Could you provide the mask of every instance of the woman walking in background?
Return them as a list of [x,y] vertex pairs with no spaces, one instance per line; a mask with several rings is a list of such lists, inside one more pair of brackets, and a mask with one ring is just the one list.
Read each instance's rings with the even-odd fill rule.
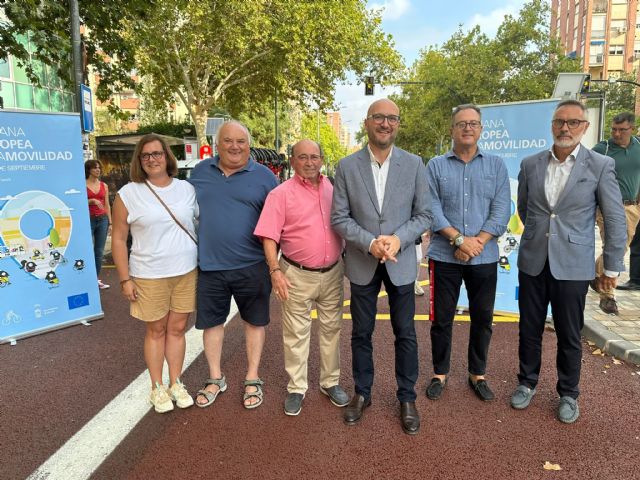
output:
[[112,223],[111,212],[109,201],[109,193],[107,185],[100,180],[102,169],[101,163],[97,160],[90,160],[85,163],[85,175],[90,217],[90,224],[94,247],[94,252],[96,271],[98,277],[97,281],[100,289],[106,289],[110,287],[99,279],[102,263],[103,253],[109,229]]
[[[195,231],[195,219],[198,214],[194,188],[188,182],[174,178],[177,173],[177,161],[163,138],[151,133],[141,138],[135,149],[131,163],[130,178],[131,182],[120,189],[114,203],[114,229],[112,237],[112,253],[123,295],[130,301],[130,312],[133,317],[145,322],[144,357],[150,374],[152,387],[150,400],[158,414],[174,410],[172,399],[180,409],[193,406],[193,400],[180,380],[185,354],[185,332],[189,314],[195,310],[195,295],[197,275],[197,250]],[[163,385],[162,372],[165,358],[169,368],[170,389]],[[127,238],[130,229],[133,241],[129,258],[127,254]]]

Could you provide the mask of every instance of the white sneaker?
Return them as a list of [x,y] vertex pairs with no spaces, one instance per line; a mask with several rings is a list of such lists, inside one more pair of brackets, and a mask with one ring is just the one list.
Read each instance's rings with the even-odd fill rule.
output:
[[154,408],[157,413],[165,413],[170,411],[174,409],[174,407],[170,397],[169,396],[166,386],[160,384],[156,382],[156,387],[152,391],[149,399]]
[[179,408],[187,408],[193,405],[195,400],[191,397],[183,383],[178,379],[176,379],[176,383],[169,389],[169,394],[172,400],[174,400]]
[[423,296],[425,293],[423,289],[417,280],[416,280],[414,284],[414,291],[415,295],[419,296]]
[[104,283],[100,280],[98,280],[98,285],[99,289],[106,289],[110,288],[110,285]]

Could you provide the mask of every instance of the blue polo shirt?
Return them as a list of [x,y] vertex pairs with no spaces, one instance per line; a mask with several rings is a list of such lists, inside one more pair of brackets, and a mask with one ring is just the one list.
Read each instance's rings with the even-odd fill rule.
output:
[[192,170],[189,182],[194,186],[199,207],[198,251],[200,269],[206,271],[234,270],[247,267],[265,261],[264,253],[261,241],[253,234],[268,193],[278,185],[278,180],[268,168],[250,159],[245,168],[227,177],[218,166],[219,156],[203,160]]

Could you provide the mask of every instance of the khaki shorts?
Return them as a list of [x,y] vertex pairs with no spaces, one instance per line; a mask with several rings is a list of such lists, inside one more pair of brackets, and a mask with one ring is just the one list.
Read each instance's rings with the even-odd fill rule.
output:
[[130,304],[130,313],[133,317],[146,322],[152,322],[164,318],[170,311],[178,313],[189,313],[195,310],[195,300],[197,277],[197,269],[185,274],[173,277],[150,279],[132,278],[137,290],[138,299]]

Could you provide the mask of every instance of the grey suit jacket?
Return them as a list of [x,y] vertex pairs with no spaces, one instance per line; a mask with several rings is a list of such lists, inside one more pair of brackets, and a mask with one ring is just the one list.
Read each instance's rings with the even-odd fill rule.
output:
[[378,205],[369,155],[367,147],[341,160],[336,170],[331,217],[332,227],[346,240],[345,271],[350,281],[359,285],[367,285],[372,279],[379,261],[368,252],[372,240],[380,235],[396,234],[401,240],[401,251],[396,255],[397,263],[389,261],[385,265],[393,285],[405,285],[414,282],[417,272],[415,241],[432,224],[426,170],[420,158],[394,146],[390,161],[383,205]]
[[549,206],[545,193],[545,178],[550,152],[543,151],[522,160],[518,181],[518,213],[524,225],[518,256],[518,269],[533,277],[541,272],[548,257],[552,277],[560,280],[592,280],[595,276],[595,215],[597,206],[601,209],[605,223],[604,268],[613,271],[624,271],[623,260],[626,242],[626,221],[620,190],[616,179],[613,160],[581,146],[571,173],[554,209]]

